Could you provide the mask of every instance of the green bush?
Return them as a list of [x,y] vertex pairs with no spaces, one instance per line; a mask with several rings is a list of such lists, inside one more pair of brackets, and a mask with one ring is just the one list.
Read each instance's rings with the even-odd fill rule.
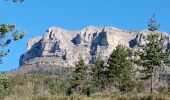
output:
[[158,92],[161,93],[162,93],[166,94],[170,92],[168,88],[168,84],[161,84],[158,88]]
[[2,99],[8,94],[9,84],[8,86],[9,82],[9,81],[7,77],[2,75],[0,77],[0,99]]

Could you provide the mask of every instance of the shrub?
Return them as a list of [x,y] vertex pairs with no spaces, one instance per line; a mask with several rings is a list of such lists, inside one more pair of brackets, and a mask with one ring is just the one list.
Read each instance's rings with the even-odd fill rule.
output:
[[9,81],[7,77],[2,75],[0,77],[0,99],[2,99],[8,94],[9,84],[8,86],[9,82]]

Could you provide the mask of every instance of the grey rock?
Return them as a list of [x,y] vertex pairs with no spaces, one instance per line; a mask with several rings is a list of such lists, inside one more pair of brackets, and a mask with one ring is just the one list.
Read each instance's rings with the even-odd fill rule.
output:
[[[46,67],[50,66],[59,67],[57,66],[68,67],[74,67],[76,62],[78,61],[80,55],[82,56],[85,61],[86,64],[90,64],[94,63],[96,56],[100,56],[103,60],[108,60],[109,56],[113,50],[119,43],[124,45],[133,49],[138,49],[137,44],[139,42],[143,43],[143,40],[145,36],[149,33],[147,30],[141,31],[128,31],[113,27],[109,26],[105,27],[90,26],[82,30],[74,31],[70,31],[66,30],[56,27],[52,27],[47,30],[42,37],[37,37],[29,40],[28,43],[26,52],[22,55],[21,55],[19,63],[22,69],[26,66],[27,66],[26,68],[30,70],[36,65],[36,66],[47,65]],[[169,46],[169,39],[168,39],[165,44]],[[168,37],[167,33],[162,33],[164,34]],[[26,73],[26,71],[25,70],[22,74]],[[142,35],[139,33],[143,33]]]
[[[38,57],[39,59],[43,57],[47,59],[53,58],[54,59],[60,59],[66,62],[67,62],[67,66],[74,66],[76,61],[77,62],[80,55],[84,58],[87,64],[89,63],[93,63],[96,56],[100,56],[104,59],[108,58],[113,49],[115,48],[118,43],[125,44],[123,45],[129,46],[129,41],[136,36],[137,32],[127,31],[122,30],[114,27],[100,27],[91,26],[79,31],[68,31],[60,28],[54,27],[49,28],[45,33],[43,37],[40,37],[29,40],[28,43],[27,51],[20,57],[20,66],[26,65],[27,64],[32,60],[33,60]],[[58,62],[56,61],[58,60],[54,61],[56,65],[60,66],[63,65],[62,62]],[[43,61],[45,60],[41,61],[39,62],[45,62]]]

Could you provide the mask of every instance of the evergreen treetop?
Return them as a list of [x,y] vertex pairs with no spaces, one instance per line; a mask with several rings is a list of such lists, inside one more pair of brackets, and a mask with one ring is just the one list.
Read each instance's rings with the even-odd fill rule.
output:
[[82,57],[79,57],[79,60],[76,64],[75,70],[73,74],[73,80],[75,85],[77,86],[78,85],[82,85],[86,82],[88,74],[87,71],[87,66],[84,61]]

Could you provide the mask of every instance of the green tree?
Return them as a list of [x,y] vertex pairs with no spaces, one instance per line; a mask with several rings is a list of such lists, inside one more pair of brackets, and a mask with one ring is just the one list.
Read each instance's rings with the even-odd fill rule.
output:
[[112,52],[108,61],[109,66],[108,69],[108,82],[112,85],[113,82],[116,82],[116,85],[115,86],[123,93],[125,93],[132,90],[134,88],[135,84],[134,76],[135,76],[134,74],[133,63],[131,59],[129,59],[129,57],[131,54],[131,50],[124,46],[120,44],[119,43],[115,50],[112,51],[114,52]]
[[87,82],[88,72],[87,73],[88,68],[84,61],[82,57],[79,57],[79,60],[76,64],[76,65],[75,69],[73,73],[73,77],[72,81],[73,83],[72,84],[72,88],[76,89],[75,90],[75,92],[80,93],[81,93],[85,90],[84,89]]
[[13,41],[11,40],[16,41],[23,38],[25,34],[24,32],[19,33],[19,32],[16,27],[15,25],[7,24],[0,24],[0,63],[3,63],[2,58],[8,54],[10,50],[8,49],[9,50],[5,50],[5,47],[9,45],[9,44]]
[[102,58],[98,57],[97,56],[95,63],[92,67],[92,74],[91,72],[93,86],[98,89],[97,90],[97,91],[101,91],[99,90],[102,89],[104,87],[105,83],[104,83],[106,80],[105,74],[106,76],[105,70],[104,61],[100,59]]
[[149,21],[148,29],[150,32],[149,36],[148,34],[145,40],[146,42],[147,43],[143,45],[143,50],[139,53],[140,59],[139,58],[140,62],[140,63],[143,67],[142,73],[144,73],[143,79],[150,79],[150,93],[153,93],[153,78],[155,74],[157,67],[159,66],[161,67],[163,62],[167,59],[167,54],[165,48],[166,48],[162,42],[165,38],[162,34],[157,33],[156,31],[159,29],[160,25],[158,24],[157,23],[155,16],[154,14],[153,16]]

